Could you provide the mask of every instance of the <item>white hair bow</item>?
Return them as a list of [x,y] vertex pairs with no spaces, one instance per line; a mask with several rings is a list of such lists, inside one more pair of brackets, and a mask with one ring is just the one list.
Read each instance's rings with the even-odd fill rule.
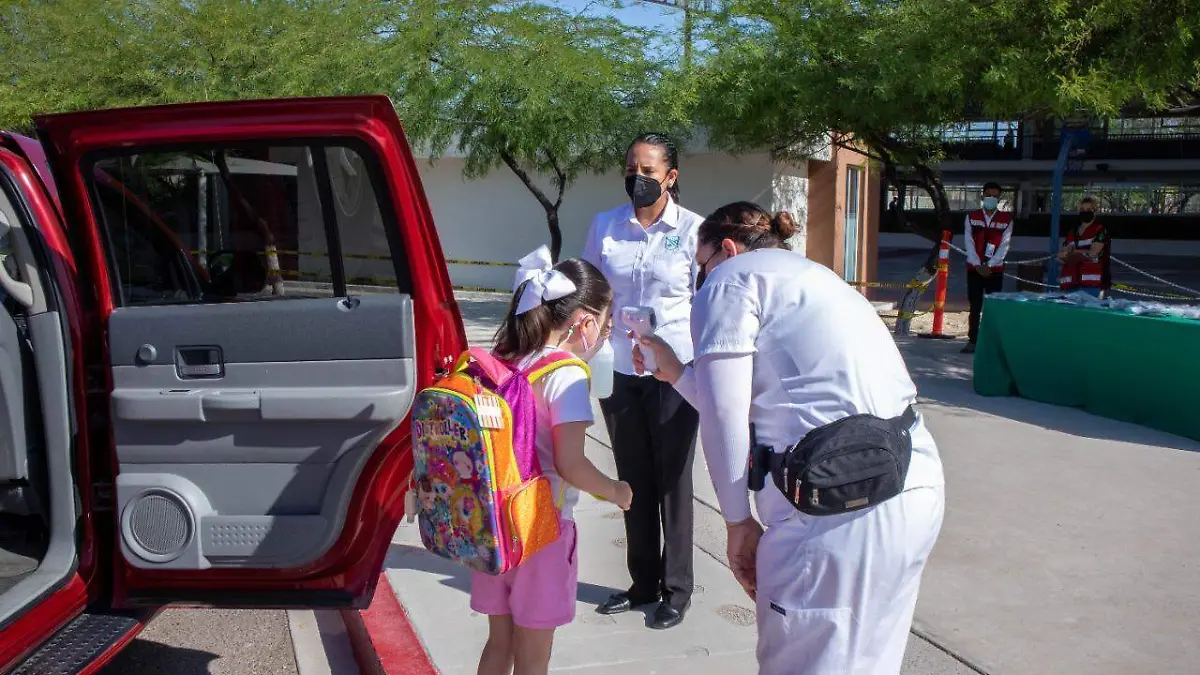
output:
[[577,287],[568,277],[553,268],[553,261],[548,247],[544,245],[520,259],[514,285],[514,291],[527,281],[529,282],[522,293],[517,306],[516,314],[523,314],[539,306],[545,302],[562,298],[576,291]]

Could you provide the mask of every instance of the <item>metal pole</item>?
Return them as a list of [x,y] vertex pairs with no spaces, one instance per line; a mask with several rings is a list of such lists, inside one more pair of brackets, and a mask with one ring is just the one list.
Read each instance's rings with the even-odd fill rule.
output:
[[1058,261],[1056,255],[1059,247],[1061,206],[1064,177],[1067,160],[1073,145],[1073,135],[1069,133],[1063,133],[1059,154],[1055,166],[1053,178],[1051,225],[1049,247],[1050,258],[1048,262],[1046,284],[1055,284],[1058,277]]
[[683,57],[685,71],[690,70],[692,65],[692,36],[693,28],[692,15],[689,6],[688,0],[680,0],[680,5],[684,14],[683,21],[683,48],[684,52]]

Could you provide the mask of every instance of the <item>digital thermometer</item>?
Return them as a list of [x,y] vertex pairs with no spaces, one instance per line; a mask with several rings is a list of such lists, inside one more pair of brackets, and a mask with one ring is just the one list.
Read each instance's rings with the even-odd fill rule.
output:
[[[634,333],[638,339],[653,335],[657,325],[655,314],[651,308],[634,306],[622,308],[621,313],[622,323]],[[645,372],[653,373],[657,368],[653,350],[644,347],[640,349],[643,356]]]

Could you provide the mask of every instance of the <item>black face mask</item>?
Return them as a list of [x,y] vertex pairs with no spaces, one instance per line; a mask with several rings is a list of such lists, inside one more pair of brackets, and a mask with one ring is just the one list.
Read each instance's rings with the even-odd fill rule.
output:
[[1090,223],[1094,220],[1095,216],[1095,211],[1080,211],[1079,214],[1080,220],[1084,223]]
[[625,185],[626,191],[635,208],[644,208],[657,202],[663,193],[662,184],[650,177],[635,174],[625,177]]
[[713,253],[703,264],[699,265],[699,270],[697,274],[695,285],[695,290],[699,291],[707,276],[707,265],[717,253]]

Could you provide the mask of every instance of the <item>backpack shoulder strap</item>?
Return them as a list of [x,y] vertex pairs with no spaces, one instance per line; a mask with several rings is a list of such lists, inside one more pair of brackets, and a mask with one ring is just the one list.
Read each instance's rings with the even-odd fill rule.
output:
[[584,361],[568,353],[561,351],[557,351],[536,361],[523,371],[531,384],[561,368],[569,366],[576,366],[582,368],[589,379],[591,375],[590,370]]
[[508,380],[514,373],[512,369],[502,361],[486,350],[478,347],[473,347],[464,352],[459,358],[455,365],[454,372],[463,372],[473,363],[498,387]]

